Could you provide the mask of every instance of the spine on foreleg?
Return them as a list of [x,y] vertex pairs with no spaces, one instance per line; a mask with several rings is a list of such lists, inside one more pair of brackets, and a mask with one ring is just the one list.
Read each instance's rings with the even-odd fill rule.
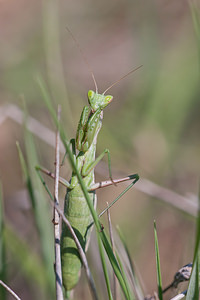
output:
[[[90,211],[79,184],[73,189],[68,191],[66,195],[64,212],[65,210],[65,215],[68,220],[73,228],[80,242],[83,249],[85,249],[86,243],[89,237],[91,230],[88,228],[92,221],[92,219]],[[61,245],[62,245],[61,250],[62,276],[64,288],[68,291],[74,288],[77,283],[79,279],[81,266],[81,262],[79,254],[75,243],[65,223],[64,222],[62,226]],[[95,198],[95,194],[90,192],[90,199],[94,204]]]

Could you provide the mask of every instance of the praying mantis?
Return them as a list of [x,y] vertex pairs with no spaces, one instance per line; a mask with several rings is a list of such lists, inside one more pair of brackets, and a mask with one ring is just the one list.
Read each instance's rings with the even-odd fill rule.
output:
[[[108,89],[102,94],[98,94],[97,86],[95,80],[96,92],[89,90],[88,93],[88,100],[90,107],[84,106],[78,125],[76,136],[76,140],[71,140],[74,158],[79,171],[82,176],[89,193],[91,201],[96,208],[96,199],[95,189],[105,186],[127,180],[134,179],[133,184],[139,179],[138,173],[116,181],[112,180],[110,153],[108,149],[105,149],[95,160],[97,137],[102,126],[103,114],[103,110],[110,104],[113,99],[112,95],[105,95],[105,93]],[[68,183],[66,196],[65,198],[64,213],[71,225],[75,230],[84,250],[89,239],[91,229],[89,229],[92,222],[91,214],[88,206],[75,173],[73,172],[70,182]],[[78,281],[81,266],[81,262],[79,256],[75,243],[72,238],[66,225],[63,223],[61,239],[61,250],[62,274],[63,284],[66,290],[72,290]],[[108,156],[108,161],[110,181],[102,183],[95,184],[94,173],[94,168],[106,153]],[[75,149],[79,150],[77,156]]]
[[[103,113],[103,109],[112,101],[113,97],[110,95],[99,94],[89,89],[88,95],[88,99],[90,107],[86,106],[83,108],[77,130],[76,141],[72,140],[73,153],[76,160],[76,164],[90,195],[90,199],[95,208],[97,199],[96,198],[95,189],[94,173],[94,169],[97,164],[103,157],[106,153],[108,155],[109,169],[111,183],[115,183],[112,179],[110,164],[110,153],[108,149],[106,149],[95,159],[96,146],[97,142],[97,137],[102,125]],[[89,229],[92,219],[90,211],[78,181],[75,173],[72,173],[72,177],[68,186],[65,201],[64,213],[71,225],[75,230],[83,248],[85,249],[91,230]],[[79,272],[81,267],[81,263],[74,240],[72,239],[67,226],[63,224],[61,239],[61,250],[62,274],[63,284],[66,290],[72,290],[77,283],[79,278]],[[131,177],[131,179],[139,180],[137,173]],[[75,149],[75,145],[79,152],[76,156]]]
[[[96,81],[92,71],[90,69],[96,90],[95,92],[91,90],[88,91],[88,98],[89,106],[84,106],[80,118],[78,125],[75,139],[71,139],[70,142],[75,163],[78,171],[81,175],[90,197],[91,202],[96,209],[97,198],[95,191],[100,188],[114,184],[115,185],[121,182],[129,180],[133,180],[131,184],[98,216],[100,216],[110,207],[129,189],[137,182],[139,178],[138,174],[134,174],[120,179],[112,180],[110,152],[106,148],[96,159],[95,155],[96,153],[97,137],[102,126],[103,114],[103,110],[110,104],[114,97],[110,95],[104,95],[107,91],[121,80],[141,67],[141,65],[115,82],[101,94],[99,94]],[[67,188],[64,205],[64,214],[70,223],[76,234],[84,251],[88,250],[87,249],[93,222],[90,210],[78,180],[76,172],[73,171],[69,182],[64,179],[64,183]],[[60,241],[61,249],[62,281],[66,291],[72,290],[78,282],[82,263],[76,245],[66,224],[63,221],[62,226],[61,243]],[[107,153],[110,180],[98,183],[95,183],[94,170],[96,166]],[[43,168],[37,167],[41,171],[45,171]],[[53,177],[49,172],[45,172],[49,175]]]

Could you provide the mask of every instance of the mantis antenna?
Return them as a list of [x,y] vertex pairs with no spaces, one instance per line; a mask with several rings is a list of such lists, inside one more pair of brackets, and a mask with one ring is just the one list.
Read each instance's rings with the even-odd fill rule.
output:
[[144,65],[141,65],[139,66],[127,73],[127,74],[123,76],[119,79],[110,85],[103,93],[103,95],[110,89],[115,85],[128,76],[134,72],[142,67]]
[[80,52],[83,59],[88,68],[88,69],[90,72],[91,73],[94,84],[95,85],[96,93],[98,93],[98,89],[96,80],[94,74],[90,65],[80,46],[80,45],[73,34],[70,29],[66,26],[66,28],[68,32],[71,36],[75,43],[79,51]]

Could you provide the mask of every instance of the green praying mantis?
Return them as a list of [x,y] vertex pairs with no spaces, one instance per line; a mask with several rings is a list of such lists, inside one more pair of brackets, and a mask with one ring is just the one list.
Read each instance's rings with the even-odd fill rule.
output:
[[[95,190],[103,184],[95,185],[94,172],[94,168],[106,153],[108,155],[110,182],[106,184],[108,185],[116,182],[112,179],[110,163],[110,153],[108,149],[105,149],[95,160],[97,137],[102,125],[103,113],[103,109],[112,101],[113,97],[110,95],[99,94],[89,89],[88,95],[88,99],[90,107],[85,106],[82,111],[77,130],[76,141],[72,140],[73,145],[72,148],[79,151],[77,155],[73,153],[76,160],[76,164],[90,195],[90,200],[96,208],[96,197]],[[91,229],[89,228],[92,222],[92,217],[90,211],[75,173],[72,173],[72,177],[68,186],[65,201],[64,213],[71,225],[75,230],[75,231],[84,250],[90,235]],[[79,256],[74,240],[72,239],[67,226],[63,224],[61,239],[61,250],[62,274],[63,284],[66,290],[72,290],[78,281],[81,266],[81,262]],[[137,174],[135,174],[130,177],[137,181],[139,179]]]
[[[80,118],[77,129],[76,139],[71,139],[70,142],[75,163],[80,174],[88,191],[92,203],[95,209],[96,208],[97,198],[95,192],[97,189],[129,180],[133,180],[131,184],[98,216],[100,216],[107,210],[129,189],[137,182],[139,178],[138,174],[134,174],[120,179],[112,180],[110,152],[106,148],[96,159],[95,155],[96,153],[97,137],[102,126],[103,114],[103,110],[110,104],[114,97],[110,95],[104,95],[107,91],[121,80],[141,67],[141,65],[115,82],[101,94],[99,94],[96,81],[93,73],[89,67],[95,85],[96,91],[88,90],[88,98],[89,106],[84,106]],[[64,214],[70,223],[78,238],[84,251],[88,250],[87,249],[93,222],[90,210],[78,180],[77,175],[73,170],[70,181],[62,180],[67,188],[64,205]],[[63,285],[66,291],[72,290],[78,282],[82,263],[75,243],[66,224],[63,221],[62,226],[61,243],[61,255],[62,277]],[[95,182],[94,170],[96,166],[104,156],[107,153],[110,180],[98,183]],[[53,177],[53,174],[40,167],[36,167],[40,170]]]

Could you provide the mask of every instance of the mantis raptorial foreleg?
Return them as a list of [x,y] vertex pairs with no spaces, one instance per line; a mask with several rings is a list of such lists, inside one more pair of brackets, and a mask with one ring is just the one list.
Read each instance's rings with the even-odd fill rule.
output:
[[[111,163],[111,158],[109,149],[104,149],[104,150],[96,159],[96,160],[88,164],[85,164],[82,169],[82,174],[83,176],[87,176],[96,166],[101,160],[104,156],[106,153],[108,157],[108,161],[109,177],[113,184],[114,182],[112,178]],[[72,143],[72,151],[75,156],[76,151],[75,150],[75,139],[71,139],[70,142],[71,145]],[[67,151],[64,155],[61,165],[62,166],[67,155]]]
[[[72,138],[69,143],[70,143],[72,150],[73,155],[76,157],[76,151],[75,140],[76,139]],[[62,167],[64,164],[64,162],[67,155],[67,151],[66,151],[62,160],[61,165]]]
[[87,176],[96,166],[104,156],[106,153],[108,156],[108,162],[109,174],[109,178],[110,178],[112,182],[114,180],[112,180],[111,163],[110,152],[109,149],[105,149],[96,159],[96,160],[91,163],[87,165],[84,165],[83,169],[82,170],[82,174],[83,176]]

